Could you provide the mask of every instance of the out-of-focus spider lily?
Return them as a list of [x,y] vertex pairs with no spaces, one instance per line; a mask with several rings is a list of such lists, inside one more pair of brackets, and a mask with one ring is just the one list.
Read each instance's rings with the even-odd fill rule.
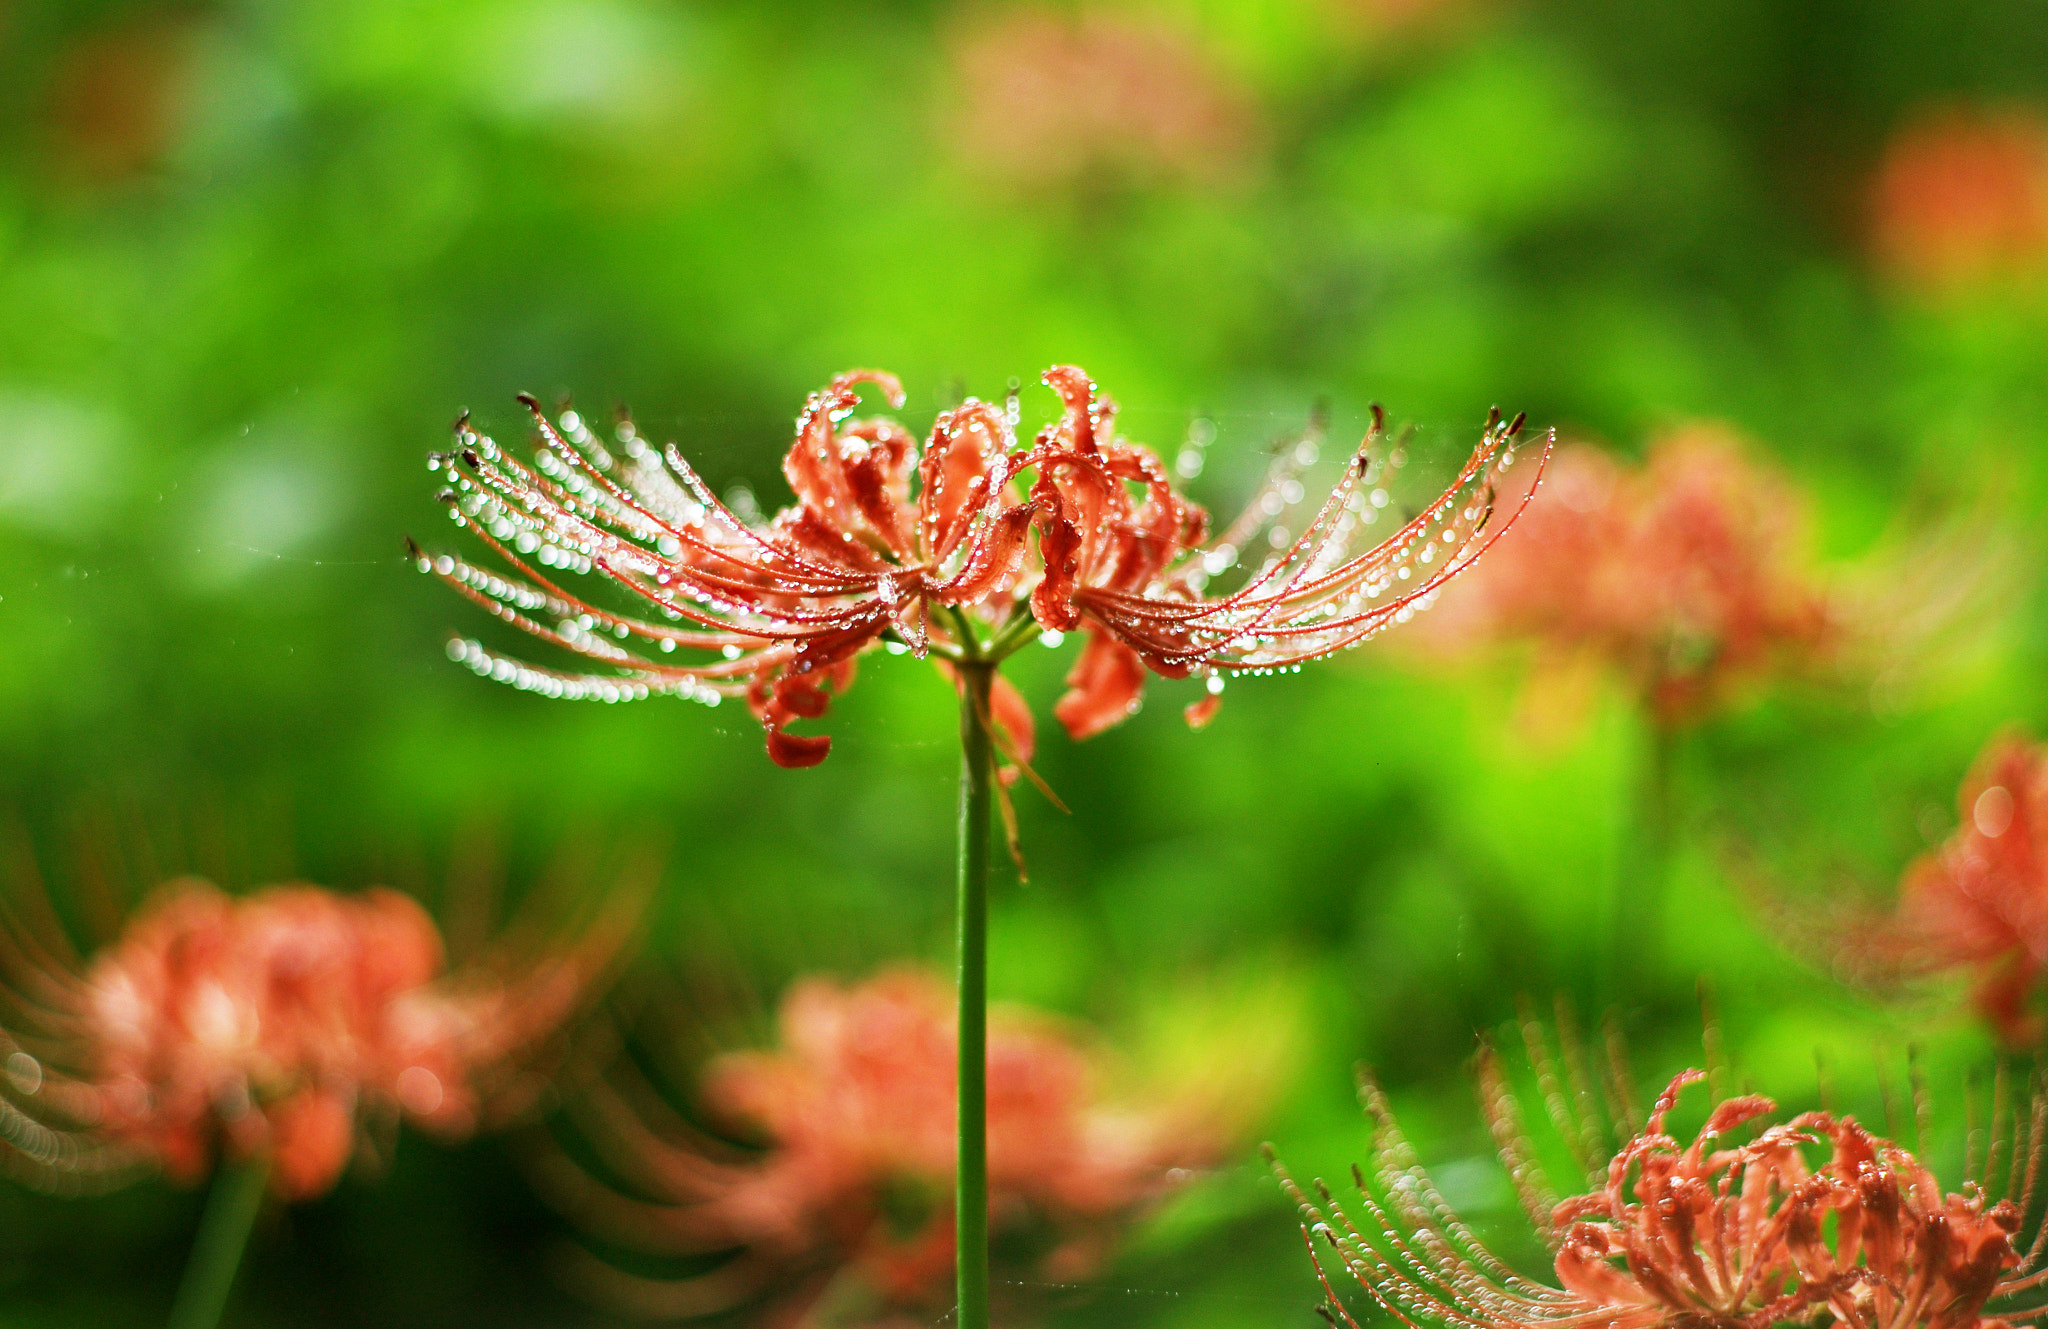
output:
[[1898,132],[1886,146],[1871,183],[1871,240],[1875,258],[1888,275],[1915,292],[1943,296],[2036,288],[2048,256],[2048,125],[2037,112],[2014,107],[1993,113],[1949,105],[1921,115]]
[[602,987],[632,930],[630,914],[613,907],[576,933],[514,939],[450,970],[434,921],[410,897],[383,888],[351,896],[293,883],[234,898],[195,878],[160,886],[130,917],[119,937],[87,961],[79,958],[34,889],[0,929],[0,1058],[0,1162],[28,1184],[59,1191],[107,1190],[155,1170],[186,1184],[220,1173],[174,1323],[203,1326],[217,1318],[263,1189],[290,1203],[326,1194],[358,1154],[386,1152],[401,1120],[448,1139],[504,1124],[536,1104],[566,1048],[565,1027]]
[[1944,842],[1912,863],[1903,876],[1896,905],[1889,914],[1873,916],[1866,910],[1840,915],[1813,940],[1817,947],[1831,948],[1837,967],[1878,984],[1961,974],[1971,980],[1973,1005],[2004,1042],[2015,1048],[2039,1047],[2045,1029],[2040,1009],[2044,974],[2048,974],[2048,750],[2016,732],[1997,734],[1985,747],[1957,792],[1958,827]]
[[1778,665],[1809,663],[1839,635],[1824,587],[1799,565],[1805,504],[1788,483],[1755,464],[1724,429],[1698,424],[1655,441],[1641,466],[1627,465],[1588,445],[1566,446],[1553,464],[1546,491],[1527,513],[1515,541],[1447,596],[1425,635],[1434,643],[1453,645],[1506,640],[1532,642],[1553,671],[1585,656],[1607,663],[1635,689],[1656,725],[1667,730],[1701,718],[1741,685]]
[[[544,1154],[535,1172],[543,1192],[602,1248],[636,1253],[617,1265],[578,1249],[569,1279],[599,1302],[645,1315],[714,1314],[756,1302],[775,1307],[776,1319],[853,1317],[882,1310],[945,1309],[956,1245],[951,1200],[957,1145],[954,1099],[956,1053],[950,990],[926,974],[898,970],[851,986],[818,977],[796,983],[780,1003],[778,1047],[723,1054],[703,1073],[698,1098],[711,1127],[759,1146],[738,1146],[690,1125],[628,1056],[574,1097],[565,1115],[580,1144]],[[1236,1049],[1239,1076],[1225,1094],[1200,1074],[1119,1096],[1105,1084],[1105,1060],[1070,1023],[998,1007],[989,1032],[988,1131],[990,1206],[997,1242],[1019,1276],[1072,1280],[1097,1270],[1127,1221],[1223,1154],[1274,1086],[1261,1052],[1285,1032],[1264,1028],[1259,1045]],[[656,1261],[680,1257],[722,1261],[689,1277],[649,1277]]]

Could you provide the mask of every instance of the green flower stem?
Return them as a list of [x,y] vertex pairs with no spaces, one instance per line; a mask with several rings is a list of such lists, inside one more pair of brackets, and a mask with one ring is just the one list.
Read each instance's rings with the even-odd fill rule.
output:
[[1002,628],[988,644],[985,653],[990,660],[999,661],[1040,637],[1043,630],[1027,610],[1021,612]]
[[214,1329],[219,1323],[264,1195],[269,1173],[267,1157],[224,1165],[217,1172],[169,1321],[169,1329]]
[[986,1329],[989,1323],[988,1198],[986,1106],[987,932],[987,882],[991,843],[991,812],[994,777],[991,736],[982,718],[988,714],[995,667],[985,660],[969,660],[957,666],[962,687],[961,722],[962,761],[958,821],[958,1025],[956,1230],[957,1246],[957,1329]]

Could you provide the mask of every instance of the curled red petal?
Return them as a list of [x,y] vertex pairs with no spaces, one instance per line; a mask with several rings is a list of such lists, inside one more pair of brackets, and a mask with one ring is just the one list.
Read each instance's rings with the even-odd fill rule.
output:
[[777,765],[791,770],[815,766],[824,761],[830,752],[831,738],[825,735],[794,735],[780,729],[769,729],[766,733],[766,746],[769,757]]
[[1097,451],[1096,430],[1095,385],[1084,370],[1072,365],[1059,365],[1044,371],[1043,381],[1061,397],[1064,407],[1063,419],[1049,429],[1050,438],[1063,438],[1074,451],[1085,454]]
[[1055,705],[1054,714],[1075,741],[1084,740],[1121,722],[1137,709],[1146,679],[1145,667],[1136,652],[1099,629],[1090,626],[1088,643],[1066,679],[1068,690]]
[[1183,713],[1185,721],[1191,729],[1199,730],[1207,726],[1214,718],[1222,703],[1221,693],[1211,693],[1185,707]]
[[1036,510],[1034,505],[1027,503],[1008,509],[992,522],[975,545],[968,560],[952,578],[932,588],[932,598],[944,604],[972,604],[983,600],[1014,574],[1027,549],[1029,532]]
[[900,409],[907,398],[897,376],[886,371],[871,369],[856,369],[835,375],[826,392],[841,403],[841,408],[850,407],[855,401],[855,388],[862,383],[872,384],[879,388],[892,408]]
[[[1059,514],[1056,494],[1053,508],[1043,510],[1039,523],[1039,548],[1043,569],[1042,577],[1030,596],[1033,615],[1044,628],[1062,632],[1071,631],[1079,624],[1080,614],[1073,602],[1073,593],[1079,570],[1078,554],[1082,541],[1081,534],[1071,521]],[[1039,496],[1036,485],[1033,492],[1035,501]]]
[[1005,458],[1015,443],[1007,413],[987,403],[971,399],[956,409],[944,413],[936,420],[920,466],[919,510],[928,556],[942,561],[954,551],[978,510],[997,500],[998,476],[990,474],[991,461]]

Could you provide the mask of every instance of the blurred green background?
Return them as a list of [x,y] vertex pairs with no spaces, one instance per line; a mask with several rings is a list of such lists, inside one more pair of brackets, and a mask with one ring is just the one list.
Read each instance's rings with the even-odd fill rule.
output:
[[[523,882],[566,841],[661,842],[669,863],[650,943],[658,966],[724,965],[769,1002],[791,974],[948,953],[954,700],[926,666],[876,656],[832,715],[833,757],[811,772],[773,768],[743,708],[551,703],[477,680],[442,652],[481,617],[405,563],[400,536],[453,543],[422,460],[464,407],[508,443],[524,436],[514,392],[631,408],[646,434],[677,439],[715,485],[784,497],[777,464],[804,393],[856,364],[902,374],[915,427],[961,390],[992,397],[1054,362],[1079,362],[1125,405],[1124,433],[1171,449],[1198,416],[1219,431],[1195,495],[1228,513],[1249,491],[1269,443],[1325,397],[1349,429],[1369,399],[1460,442],[1494,403],[1627,453],[1680,419],[1728,420],[1812,494],[1819,556],[1854,561],[1904,523],[1996,496],[2015,535],[2041,515],[2048,291],[2023,244],[1968,280],[1922,280],[1878,257],[1871,200],[1888,140],[1942,106],[2029,117],[2048,99],[2048,24],[2029,0],[1935,7],[1898,1],[1173,0],[1093,7],[674,4],[659,0],[0,3],[0,796],[60,877],[85,825],[197,825],[166,856],[242,888],[290,874],[348,887],[437,862],[481,826]],[[1121,729],[1077,748],[1045,720],[1039,769],[1076,812],[1019,795],[1032,880],[997,885],[992,936],[996,993],[1100,1021],[1113,1041],[1171,1040],[1176,1014],[1221,999],[1270,1013],[1299,1070],[1263,1127],[1299,1171],[1337,1173],[1366,1144],[1347,1081],[1358,1058],[1380,1065],[1432,1160],[1485,1154],[1468,1080],[1474,1037],[1556,991],[1604,1009],[1607,935],[1648,733],[1618,686],[1559,741],[1519,730],[1514,664],[1443,670],[1378,646],[1287,678],[1240,682],[1207,732],[1187,732],[1171,684]],[[2042,720],[2048,612],[2026,558],[1973,649],[1907,691],[1782,686],[1683,737],[1661,989],[1622,1012],[1653,1080],[1698,1045],[1697,979],[1711,980],[1738,1067],[1805,1107],[1823,1046],[1845,1079],[1918,1038],[1937,1086],[1990,1056],[1984,1035],[1939,1007],[1891,1010],[1843,994],[1744,903],[1744,892],[1883,885],[1952,824],[1955,783],[1994,727]],[[529,1193],[503,1141],[451,1150],[408,1136],[390,1173],[265,1222],[231,1324],[609,1324],[554,1286],[546,1257],[567,1232]],[[1146,1228],[1054,1321],[1090,1325],[1308,1324],[1315,1293],[1290,1215],[1249,1150]],[[150,1323],[167,1306],[202,1197],[154,1183],[100,1200],[0,1197],[0,1325]],[[1519,1255],[1535,1251],[1497,1175],[1468,1166],[1459,1200]],[[1072,647],[1030,651],[1013,674],[1044,717]],[[1046,31],[1092,34],[1093,63],[1048,61]]]

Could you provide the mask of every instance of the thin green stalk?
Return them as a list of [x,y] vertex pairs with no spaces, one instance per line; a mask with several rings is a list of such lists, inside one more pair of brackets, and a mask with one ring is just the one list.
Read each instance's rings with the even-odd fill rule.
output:
[[986,1105],[986,1040],[987,882],[991,843],[991,812],[994,776],[991,736],[981,717],[987,715],[995,668],[985,661],[968,661],[958,666],[962,689],[961,724],[962,759],[958,827],[958,1036],[956,1230],[957,1244],[957,1329],[987,1329],[989,1322],[988,1205]]
[[263,1197],[269,1173],[267,1158],[222,1165],[217,1172],[169,1321],[169,1329],[214,1329],[219,1324]]
[[1030,642],[1039,638],[1043,629],[1029,613],[1020,613],[1003,627],[988,644],[985,653],[989,659],[999,662]]

